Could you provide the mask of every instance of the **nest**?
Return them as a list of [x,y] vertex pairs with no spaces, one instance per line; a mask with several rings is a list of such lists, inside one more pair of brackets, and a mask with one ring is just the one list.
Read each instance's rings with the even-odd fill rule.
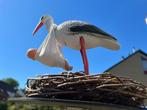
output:
[[71,73],[64,72],[59,75],[46,75],[38,76],[34,78],[30,78],[27,80],[26,91],[26,96],[29,97],[35,97],[52,98],[65,99],[76,100],[93,101],[105,103],[109,103],[122,105],[133,106],[139,106],[143,105],[143,101],[147,98],[147,93],[146,86],[129,78],[122,77],[118,77],[112,74],[102,74],[86,76],[81,72]]

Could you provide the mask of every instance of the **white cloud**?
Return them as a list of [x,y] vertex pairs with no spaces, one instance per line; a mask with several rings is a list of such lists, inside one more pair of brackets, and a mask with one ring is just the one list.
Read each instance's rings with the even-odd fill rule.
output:
[[145,19],[145,23],[147,24],[147,16]]

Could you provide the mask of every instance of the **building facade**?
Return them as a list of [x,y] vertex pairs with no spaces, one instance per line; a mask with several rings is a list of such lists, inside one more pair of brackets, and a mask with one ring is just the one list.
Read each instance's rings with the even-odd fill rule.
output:
[[[138,82],[140,82],[146,86],[147,86],[147,53],[146,53],[141,50],[139,50],[135,52],[127,57],[122,59],[121,61],[111,67],[104,72],[109,72],[114,74],[114,75],[127,77],[137,81]],[[145,100],[145,105],[147,105],[147,100]]]

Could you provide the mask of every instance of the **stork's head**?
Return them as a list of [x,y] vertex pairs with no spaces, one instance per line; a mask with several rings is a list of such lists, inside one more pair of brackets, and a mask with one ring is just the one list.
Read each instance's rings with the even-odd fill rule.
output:
[[53,23],[53,20],[51,16],[45,15],[41,17],[39,22],[35,29],[34,28],[33,35],[45,24],[48,30],[50,29],[51,23]]

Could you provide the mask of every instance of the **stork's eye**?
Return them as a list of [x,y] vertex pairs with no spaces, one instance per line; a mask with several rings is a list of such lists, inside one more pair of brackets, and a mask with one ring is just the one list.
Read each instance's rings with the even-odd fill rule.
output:
[[42,21],[44,18],[44,16],[42,16],[41,19]]

